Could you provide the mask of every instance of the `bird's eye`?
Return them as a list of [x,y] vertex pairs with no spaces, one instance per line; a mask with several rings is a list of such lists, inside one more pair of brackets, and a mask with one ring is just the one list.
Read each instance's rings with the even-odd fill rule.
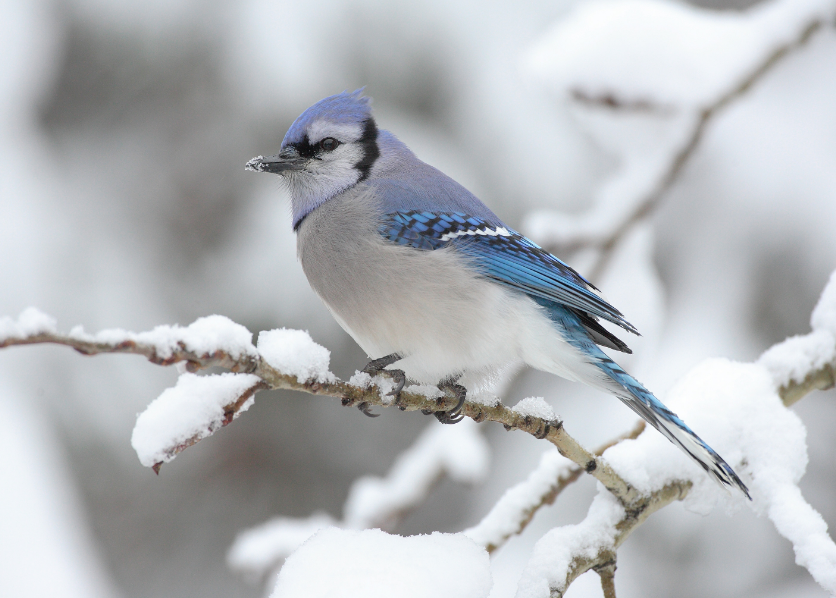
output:
[[328,137],[320,141],[319,145],[322,151],[330,152],[337,148],[340,142],[334,138]]

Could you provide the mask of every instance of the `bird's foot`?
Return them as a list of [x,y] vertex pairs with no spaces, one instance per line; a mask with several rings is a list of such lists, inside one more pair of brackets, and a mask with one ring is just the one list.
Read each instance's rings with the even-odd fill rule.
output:
[[369,404],[366,402],[362,402],[357,405],[358,410],[359,410],[366,416],[374,418],[379,416],[380,414],[375,413],[371,411]]
[[[465,416],[460,412],[466,400],[467,389],[463,386],[455,383],[458,377],[445,380],[438,384],[438,388],[443,392],[451,392],[458,401],[451,411],[438,411],[432,412],[441,424],[454,424],[460,422]],[[425,410],[424,413],[429,413]]]
[[[395,369],[384,369],[388,366],[402,359],[401,355],[397,353],[393,353],[384,357],[373,360],[364,367],[362,372],[366,373],[373,377],[382,374],[388,376],[393,381],[394,387],[385,395],[394,397],[396,406],[398,401],[400,393],[406,384],[406,377],[403,370]],[[358,407],[364,414],[371,417],[375,417],[378,415],[371,412],[367,403],[361,403]]]

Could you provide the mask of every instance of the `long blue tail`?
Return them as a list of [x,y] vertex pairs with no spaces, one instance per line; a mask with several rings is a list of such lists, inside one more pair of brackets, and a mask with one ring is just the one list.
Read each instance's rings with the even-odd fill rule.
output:
[[603,388],[615,395],[640,416],[693,459],[710,475],[723,485],[737,487],[751,500],[748,489],[738,476],[719,454],[710,447],[677,416],[640,383],[623,369],[600,349],[591,338],[577,316],[565,307],[552,304],[549,309],[551,319],[562,327],[567,341],[586,356],[591,363],[604,375],[598,377],[595,385]]
[[595,351],[592,355],[595,365],[616,384],[607,386],[618,398],[698,463],[704,470],[722,484],[737,487],[751,500],[748,489],[735,472],[716,451],[708,445],[677,416],[640,383],[605,354],[598,347],[594,347]]

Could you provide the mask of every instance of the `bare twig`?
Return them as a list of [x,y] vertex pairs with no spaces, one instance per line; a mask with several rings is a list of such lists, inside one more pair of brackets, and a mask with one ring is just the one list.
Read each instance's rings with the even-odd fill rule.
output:
[[615,552],[610,553],[611,558],[612,559],[603,564],[593,568],[600,576],[604,598],[616,598],[616,593],[615,588],[614,577],[617,566],[616,565],[616,556]]

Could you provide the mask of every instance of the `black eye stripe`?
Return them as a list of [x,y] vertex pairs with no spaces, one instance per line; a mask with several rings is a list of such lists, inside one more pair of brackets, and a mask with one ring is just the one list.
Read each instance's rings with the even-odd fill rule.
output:
[[329,152],[334,150],[341,145],[340,141],[332,137],[327,137],[315,144],[311,144],[307,134],[301,141],[291,144],[296,149],[300,156],[309,159],[314,158],[319,154],[323,152]]
[[317,146],[311,144],[307,135],[306,134],[301,141],[291,144],[297,151],[301,157],[308,159],[314,158],[316,155],[318,150]]
[[[377,143],[378,131],[375,121],[370,117],[363,122],[363,133],[360,139],[356,143],[363,150],[363,157],[354,166],[360,173],[359,182],[368,178],[372,166],[380,155],[380,151]],[[307,133],[301,141],[291,144],[303,159],[314,159],[323,153],[332,151],[341,145],[340,141],[331,137],[327,137],[314,144],[311,143]],[[329,149],[323,146],[323,143],[330,139],[336,144]]]

